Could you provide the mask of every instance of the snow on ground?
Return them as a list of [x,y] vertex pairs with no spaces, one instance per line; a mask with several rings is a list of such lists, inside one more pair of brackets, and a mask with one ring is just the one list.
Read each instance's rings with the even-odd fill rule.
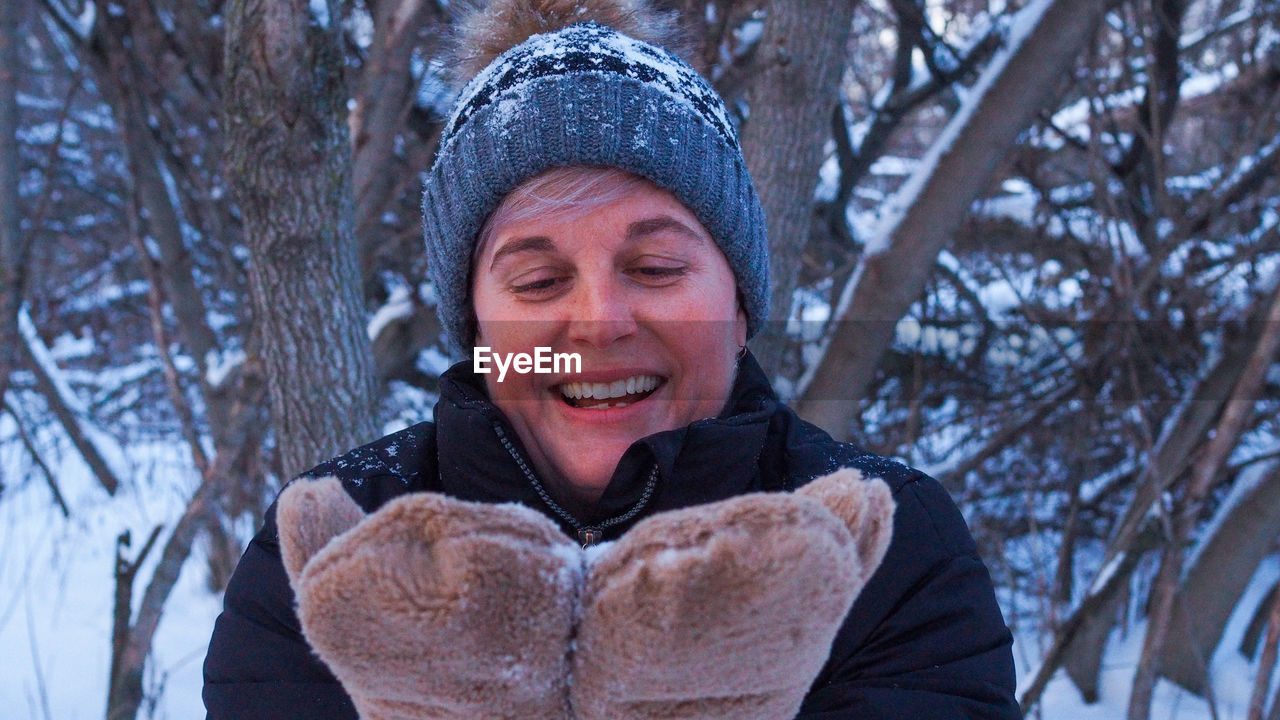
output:
[[[1044,693],[1041,711],[1028,716],[1042,720],[1115,720],[1126,716],[1131,685],[1147,624],[1133,623],[1126,634],[1114,633],[1104,660],[1100,688],[1100,701],[1093,705],[1085,704],[1076,688],[1061,670],[1051,680]],[[1246,591],[1245,596],[1230,620],[1221,643],[1210,664],[1218,720],[1244,720],[1257,667],[1237,651],[1251,615],[1272,583],[1280,576],[1280,559],[1274,556],[1265,560]],[[1156,690],[1150,716],[1152,720],[1214,720],[1214,715],[1207,701],[1163,679]],[[1030,665],[1037,665],[1040,652],[1033,638],[1024,635],[1015,640],[1015,661],[1017,665],[1020,696],[1035,670],[1026,662],[1027,657],[1034,658]]]
[[[7,669],[0,676],[0,716],[14,720],[96,720],[104,717],[109,672],[115,538],[128,529],[134,542],[125,555],[132,560],[155,525],[163,523],[166,528],[139,574],[133,597],[135,610],[169,531],[184,507],[192,475],[184,458],[169,448],[129,448],[139,481],[110,498],[77,459],[52,465],[71,512],[65,519],[52,503],[46,483],[15,443],[0,443],[0,475],[7,485],[0,502],[0,641]],[[205,590],[203,566],[198,551],[186,565],[166,607],[153,647],[146,687],[161,690],[152,718],[200,718],[204,713],[200,698],[201,664],[221,601]],[[11,437],[11,422],[7,416],[0,423],[0,438]]]

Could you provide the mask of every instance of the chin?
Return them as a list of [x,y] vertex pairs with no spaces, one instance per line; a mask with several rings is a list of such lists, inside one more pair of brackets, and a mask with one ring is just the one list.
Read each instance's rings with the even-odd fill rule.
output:
[[575,489],[585,491],[596,491],[597,494],[607,486],[611,479],[621,454],[620,452],[611,463],[594,463],[583,465],[577,464],[566,467],[563,476],[564,480]]

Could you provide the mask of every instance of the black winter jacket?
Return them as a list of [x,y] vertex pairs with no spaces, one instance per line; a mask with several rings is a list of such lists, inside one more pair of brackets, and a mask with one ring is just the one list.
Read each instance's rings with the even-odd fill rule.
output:
[[[831,655],[804,701],[799,718],[806,720],[1018,718],[1010,635],[995,600],[992,583],[961,515],[943,487],[923,473],[837,442],[778,402],[759,366],[748,356],[744,361],[727,410],[722,416],[638,440],[625,454],[602,497],[597,517],[570,520],[554,514],[514,459],[523,452],[509,423],[488,400],[481,381],[461,363],[443,375],[434,423],[422,423],[335,458],[306,473],[310,476],[337,475],[366,513],[407,492],[436,491],[470,501],[519,502],[544,511],[572,534],[572,523],[606,524],[643,503],[640,513],[604,530],[604,540],[615,539],[641,518],[661,511],[720,500],[747,492],[790,490],[840,467],[851,466],[889,483],[897,502],[894,535],[883,564],[860,595],[833,643]],[[301,636],[293,597],[281,560],[273,504],[230,581],[205,663],[203,697],[211,720],[354,720],[357,716],[348,696]],[[643,490],[656,463],[657,487],[646,500]]]

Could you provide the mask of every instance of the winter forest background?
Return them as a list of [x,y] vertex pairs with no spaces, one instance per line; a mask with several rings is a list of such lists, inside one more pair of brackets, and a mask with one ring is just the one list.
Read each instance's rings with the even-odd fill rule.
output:
[[[1263,0],[669,0],[697,40],[702,67],[731,104],[770,219],[776,317],[753,347],[803,415],[866,447],[922,467],[942,480],[965,513],[994,577],[1016,644],[1020,700],[1032,718],[1280,718],[1275,667],[1280,625],[1280,271],[1280,1]],[[0,715],[31,719],[200,717],[200,665],[225,581],[282,480],[335,453],[429,416],[444,357],[421,248],[418,194],[451,98],[442,48],[455,7],[439,0],[2,0],[0,33],[0,497]]]

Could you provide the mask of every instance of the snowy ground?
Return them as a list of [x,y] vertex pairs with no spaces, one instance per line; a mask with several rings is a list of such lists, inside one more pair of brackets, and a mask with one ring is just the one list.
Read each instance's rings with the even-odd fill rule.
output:
[[[1086,705],[1069,679],[1060,671],[1045,689],[1042,712],[1031,716],[1052,720],[1117,720],[1126,716],[1129,692],[1145,632],[1145,623],[1132,625],[1127,635],[1113,634],[1103,665],[1100,703]],[[1272,583],[1280,576],[1280,558],[1270,557],[1265,561],[1253,579],[1238,610],[1233,616],[1210,666],[1217,709],[1217,720],[1241,720],[1245,718],[1256,671],[1256,663],[1250,663],[1237,651],[1251,613]],[[1151,720],[1214,720],[1213,712],[1205,700],[1187,692],[1174,684],[1161,680],[1153,701]],[[1015,646],[1015,660],[1018,666],[1019,694],[1032,677],[1043,650],[1023,637]]]
[[[0,716],[12,720],[97,720],[104,716],[109,668],[116,536],[128,529],[134,542],[124,555],[132,559],[155,525],[165,523],[161,544],[185,505],[190,473],[179,458],[166,458],[163,451],[149,452],[147,467],[135,467],[134,477],[144,479],[144,489],[122,488],[116,498],[109,498],[78,461],[54,469],[70,509],[70,520],[55,507],[42,477],[32,473],[14,444],[0,445],[0,475],[8,486],[0,502],[0,642],[6,670],[0,673]],[[221,601],[205,590],[202,565],[196,557],[187,563],[165,609],[153,648],[153,671],[147,675],[147,686],[163,689],[152,718],[202,718],[200,666]],[[149,579],[160,550],[157,545],[138,575],[142,580]],[[134,592],[135,609],[143,594],[140,582]]]
[[[57,510],[41,477],[32,474],[15,444],[0,444],[0,475],[9,487],[0,500],[0,643],[6,667],[0,674],[0,716],[14,720],[74,720],[102,718],[105,706],[112,608],[115,537],[127,528],[134,539],[131,558],[155,524],[166,523],[166,532],[185,504],[190,475],[182,459],[162,450],[134,454],[151,458],[145,467],[134,467],[134,477],[144,478],[145,490],[122,489],[118,497],[109,499],[77,461],[56,469],[72,515],[68,520]],[[197,549],[169,600],[154,646],[148,687],[161,692],[149,717],[179,719],[203,717],[200,667],[220,601],[205,590],[203,565]],[[1125,637],[1114,636],[1104,667],[1102,702],[1086,706],[1068,680],[1060,673],[1046,690],[1043,706],[1036,716],[1048,720],[1112,720],[1123,717],[1143,629],[1139,623]],[[1247,618],[1238,612],[1212,665],[1219,720],[1244,719],[1255,668],[1236,652]],[[1164,682],[1157,691],[1152,720],[1210,720],[1213,716],[1206,702]],[[1280,560],[1270,557],[1256,576],[1241,607],[1253,609],[1270,583],[1280,576]],[[1042,651],[1034,638],[1023,636],[1014,649],[1021,682],[1027,682]],[[138,575],[150,578],[150,562]],[[0,421],[0,439],[7,429]]]

